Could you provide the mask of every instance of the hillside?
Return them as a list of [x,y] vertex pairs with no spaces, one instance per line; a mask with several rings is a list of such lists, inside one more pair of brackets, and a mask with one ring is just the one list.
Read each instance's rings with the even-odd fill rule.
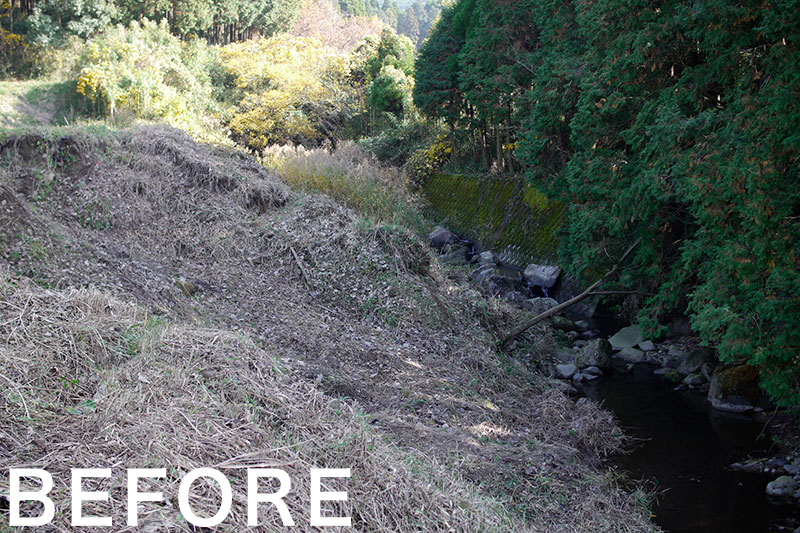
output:
[[[611,416],[590,402],[577,403],[544,384],[526,364],[555,350],[552,332],[544,324],[529,335],[526,352],[519,359],[495,353],[493,330],[506,330],[523,313],[472,289],[464,271],[442,265],[417,235],[402,227],[374,224],[325,197],[292,191],[252,159],[235,151],[198,145],[182,132],[164,127],[141,127],[116,133],[94,133],[78,128],[6,136],[0,145],[0,295],[0,374],[8,384],[0,400],[0,471],[20,463],[45,466],[63,486],[69,467],[166,465],[171,471],[163,486],[168,504],[146,504],[143,512],[153,530],[188,530],[173,501],[180,475],[198,466],[213,466],[240,481],[245,465],[280,464],[302,481],[309,464],[353,469],[348,507],[358,531],[651,531],[644,493],[623,491],[603,460],[627,442]],[[112,480],[112,501],[87,508],[123,520],[121,479]],[[306,485],[289,495],[300,529],[308,530]],[[241,530],[245,521],[244,494],[236,494],[228,530]],[[214,493],[207,493],[199,506],[214,510]],[[67,513],[59,512],[55,529],[66,529]],[[8,490],[0,477],[0,498]],[[266,511],[263,522],[279,519]],[[63,492],[57,508],[68,504]]]
[[[277,530],[291,512],[301,530],[318,530],[316,496],[346,486],[350,497],[323,501],[323,515],[351,515],[356,531],[703,531],[707,533],[800,533],[800,133],[800,11],[782,3],[428,0],[11,0],[0,2],[0,533],[49,517],[52,501],[17,497],[20,468],[44,468],[55,474],[55,522],[30,530],[61,531],[101,524],[80,524],[80,489],[110,488],[110,500],[86,502],[89,513],[110,515],[117,530],[128,524],[129,498],[149,485],[163,489],[163,503],[141,502],[142,531]],[[252,479],[253,468],[285,468],[294,488],[281,508],[287,478]],[[126,482],[126,468],[165,468],[160,482]],[[111,467],[111,479],[76,481],[74,468]],[[316,468],[352,469],[351,479],[315,481]],[[201,467],[218,469],[219,478],[190,482]],[[25,475],[24,490],[37,490],[36,475]],[[191,501],[208,521],[192,521]],[[28,523],[16,523],[21,500]]]

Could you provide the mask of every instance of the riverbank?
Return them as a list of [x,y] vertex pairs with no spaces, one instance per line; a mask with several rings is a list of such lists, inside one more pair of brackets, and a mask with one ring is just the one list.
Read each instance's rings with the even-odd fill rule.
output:
[[[1,472],[14,465],[40,464],[59,475],[74,466],[97,467],[101,463],[176,468],[162,487],[169,503],[181,473],[199,466],[230,467],[237,484],[236,465],[297,463],[292,478],[303,479],[306,464],[354,469],[348,510],[357,530],[558,531],[656,531],[649,518],[647,493],[622,486],[606,460],[627,445],[612,416],[593,404],[577,405],[517,358],[496,353],[493,335],[524,317],[524,312],[478,292],[461,270],[442,265],[419,236],[400,226],[373,222],[323,196],[293,191],[250,158],[232,151],[199,146],[177,130],[147,127],[98,136],[80,129],[28,133],[3,139],[2,196],[3,329],[2,370],[15,392],[3,397]],[[545,358],[553,348],[553,331],[544,324],[525,338],[529,355]],[[182,528],[175,505],[145,507],[159,528]],[[93,510],[113,516],[121,493],[112,490],[112,500]],[[237,500],[231,530],[240,529],[244,502]],[[292,506],[307,508],[302,486]],[[6,478],[0,478],[0,494],[7,495]],[[55,517],[66,528],[68,512]],[[56,495],[58,510],[67,503]]]
[[[642,329],[598,314],[591,304],[566,309],[551,319],[559,346],[551,359],[528,361],[551,379],[550,383],[584,402],[589,399],[613,413],[638,443],[631,454],[618,456],[614,462],[631,477],[653,484],[657,495],[653,510],[655,522],[667,531],[750,532],[793,531],[800,526],[800,458],[795,445],[797,437],[790,414],[771,405],[758,386],[758,373],[747,366],[721,366],[712,348],[700,346],[700,339],[678,320],[670,338],[654,342],[646,338]],[[476,286],[486,293],[538,315],[552,309],[567,299],[560,269],[554,265],[529,265],[523,270],[503,262],[496,254],[439,226],[428,236],[431,246],[440,251],[442,260],[465,267]]]

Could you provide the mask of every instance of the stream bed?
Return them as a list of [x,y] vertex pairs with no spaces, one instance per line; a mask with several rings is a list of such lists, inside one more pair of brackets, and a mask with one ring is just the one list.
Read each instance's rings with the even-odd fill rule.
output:
[[771,479],[763,475],[732,471],[728,465],[745,458],[763,456],[768,453],[770,442],[760,437],[764,424],[749,416],[721,414],[709,408],[704,394],[673,391],[674,385],[651,373],[654,367],[642,363],[628,373],[617,370],[609,373],[597,383],[583,386],[583,394],[613,412],[627,433],[642,441],[631,454],[619,457],[616,461],[617,466],[634,478],[653,481],[657,484],[658,500],[653,509],[654,521],[667,532],[744,533],[792,531],[800,525],[796,507],[791,505],[776,505],[769,502],[765,493],[765,485]]

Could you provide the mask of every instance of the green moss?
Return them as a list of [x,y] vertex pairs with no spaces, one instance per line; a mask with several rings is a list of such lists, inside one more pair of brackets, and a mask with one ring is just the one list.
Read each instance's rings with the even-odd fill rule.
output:
[[558,245],[556,234],[563,218],[563,205],[550,199],[520,178],[491,178],[439,173],[428,180],[422,189],[432,206],[451,229],[501,254],[506,262],[522,267],[531,262],[555,261]]

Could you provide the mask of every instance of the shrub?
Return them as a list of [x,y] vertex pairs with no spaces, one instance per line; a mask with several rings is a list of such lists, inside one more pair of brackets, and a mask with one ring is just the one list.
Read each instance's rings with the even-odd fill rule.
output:
[[406,171],[416,185],[424,185],[428,180],[432,176],[441,169],[450,157],[452,153],[451,143],[443,136],[439,136],[434,142],[425,148],[416,150],[405,165]]
[[368,101],[371,109],[380,113],[388,113],[400,118],[412,109],[411,92],[413,88],[413,77],[407,75],[402,71],[390,65],[385,65],[369,86]]
[[158,23],[145,20],[141,23],[133,22],[127,27],[117,26],[88,42],[81,53],[78,64],[81,69],[77,79],[76,91],[90,101],[98,113],[112,117],[119,112],[127,112],[141,118],[155,120],[161,119],[198,137],[208,137],[209,132],[220,131],[214,122],[216,107],[209,72],[216,59],[212,50],[199,40],[182,41],[169,33],[166,22]]
[[371,153],[381,162],[400,166],[404,165],[415,151],[428,145],[439,135],[444,133],[439,125],[435,122],[420,120],[417,116],[413,116],[384,129],[377,134],[360,140],[358,144],[363,148]]
[[414,112],[412,93],[414,85],[414,62],[415,50],[411,41],[406,37],[398,35],[390,29],[386,29],[378,36],[370,36],[364,39],[361,44],[353,53],[355,66],[351,75],[366,84],[366,102],[369,113],[369,131],[379,131],[396,127],[399,121],[411,116]]
[[7,31],[0,27],[0,62],[0,77],[5,78],[13,77],[18,78],[29,78],[37,76],[41,73],[42,63],[41,51],[36,47],[30,45],[25,36]]
[[228,45],[221,49],[221,55],[226,73],[232,78],[235,89],[239,92],[240,100],[229,121],[229,126],[237,141],[251,148],[260,150],[272,144],[289,142],[309,146],[319,145],[325,138],[335,138],[337,131],[360,106],[360,94],[348,80],[350,66],[349,55],[324,45],[317,39],[282,35],[266,39],[258,39]]

